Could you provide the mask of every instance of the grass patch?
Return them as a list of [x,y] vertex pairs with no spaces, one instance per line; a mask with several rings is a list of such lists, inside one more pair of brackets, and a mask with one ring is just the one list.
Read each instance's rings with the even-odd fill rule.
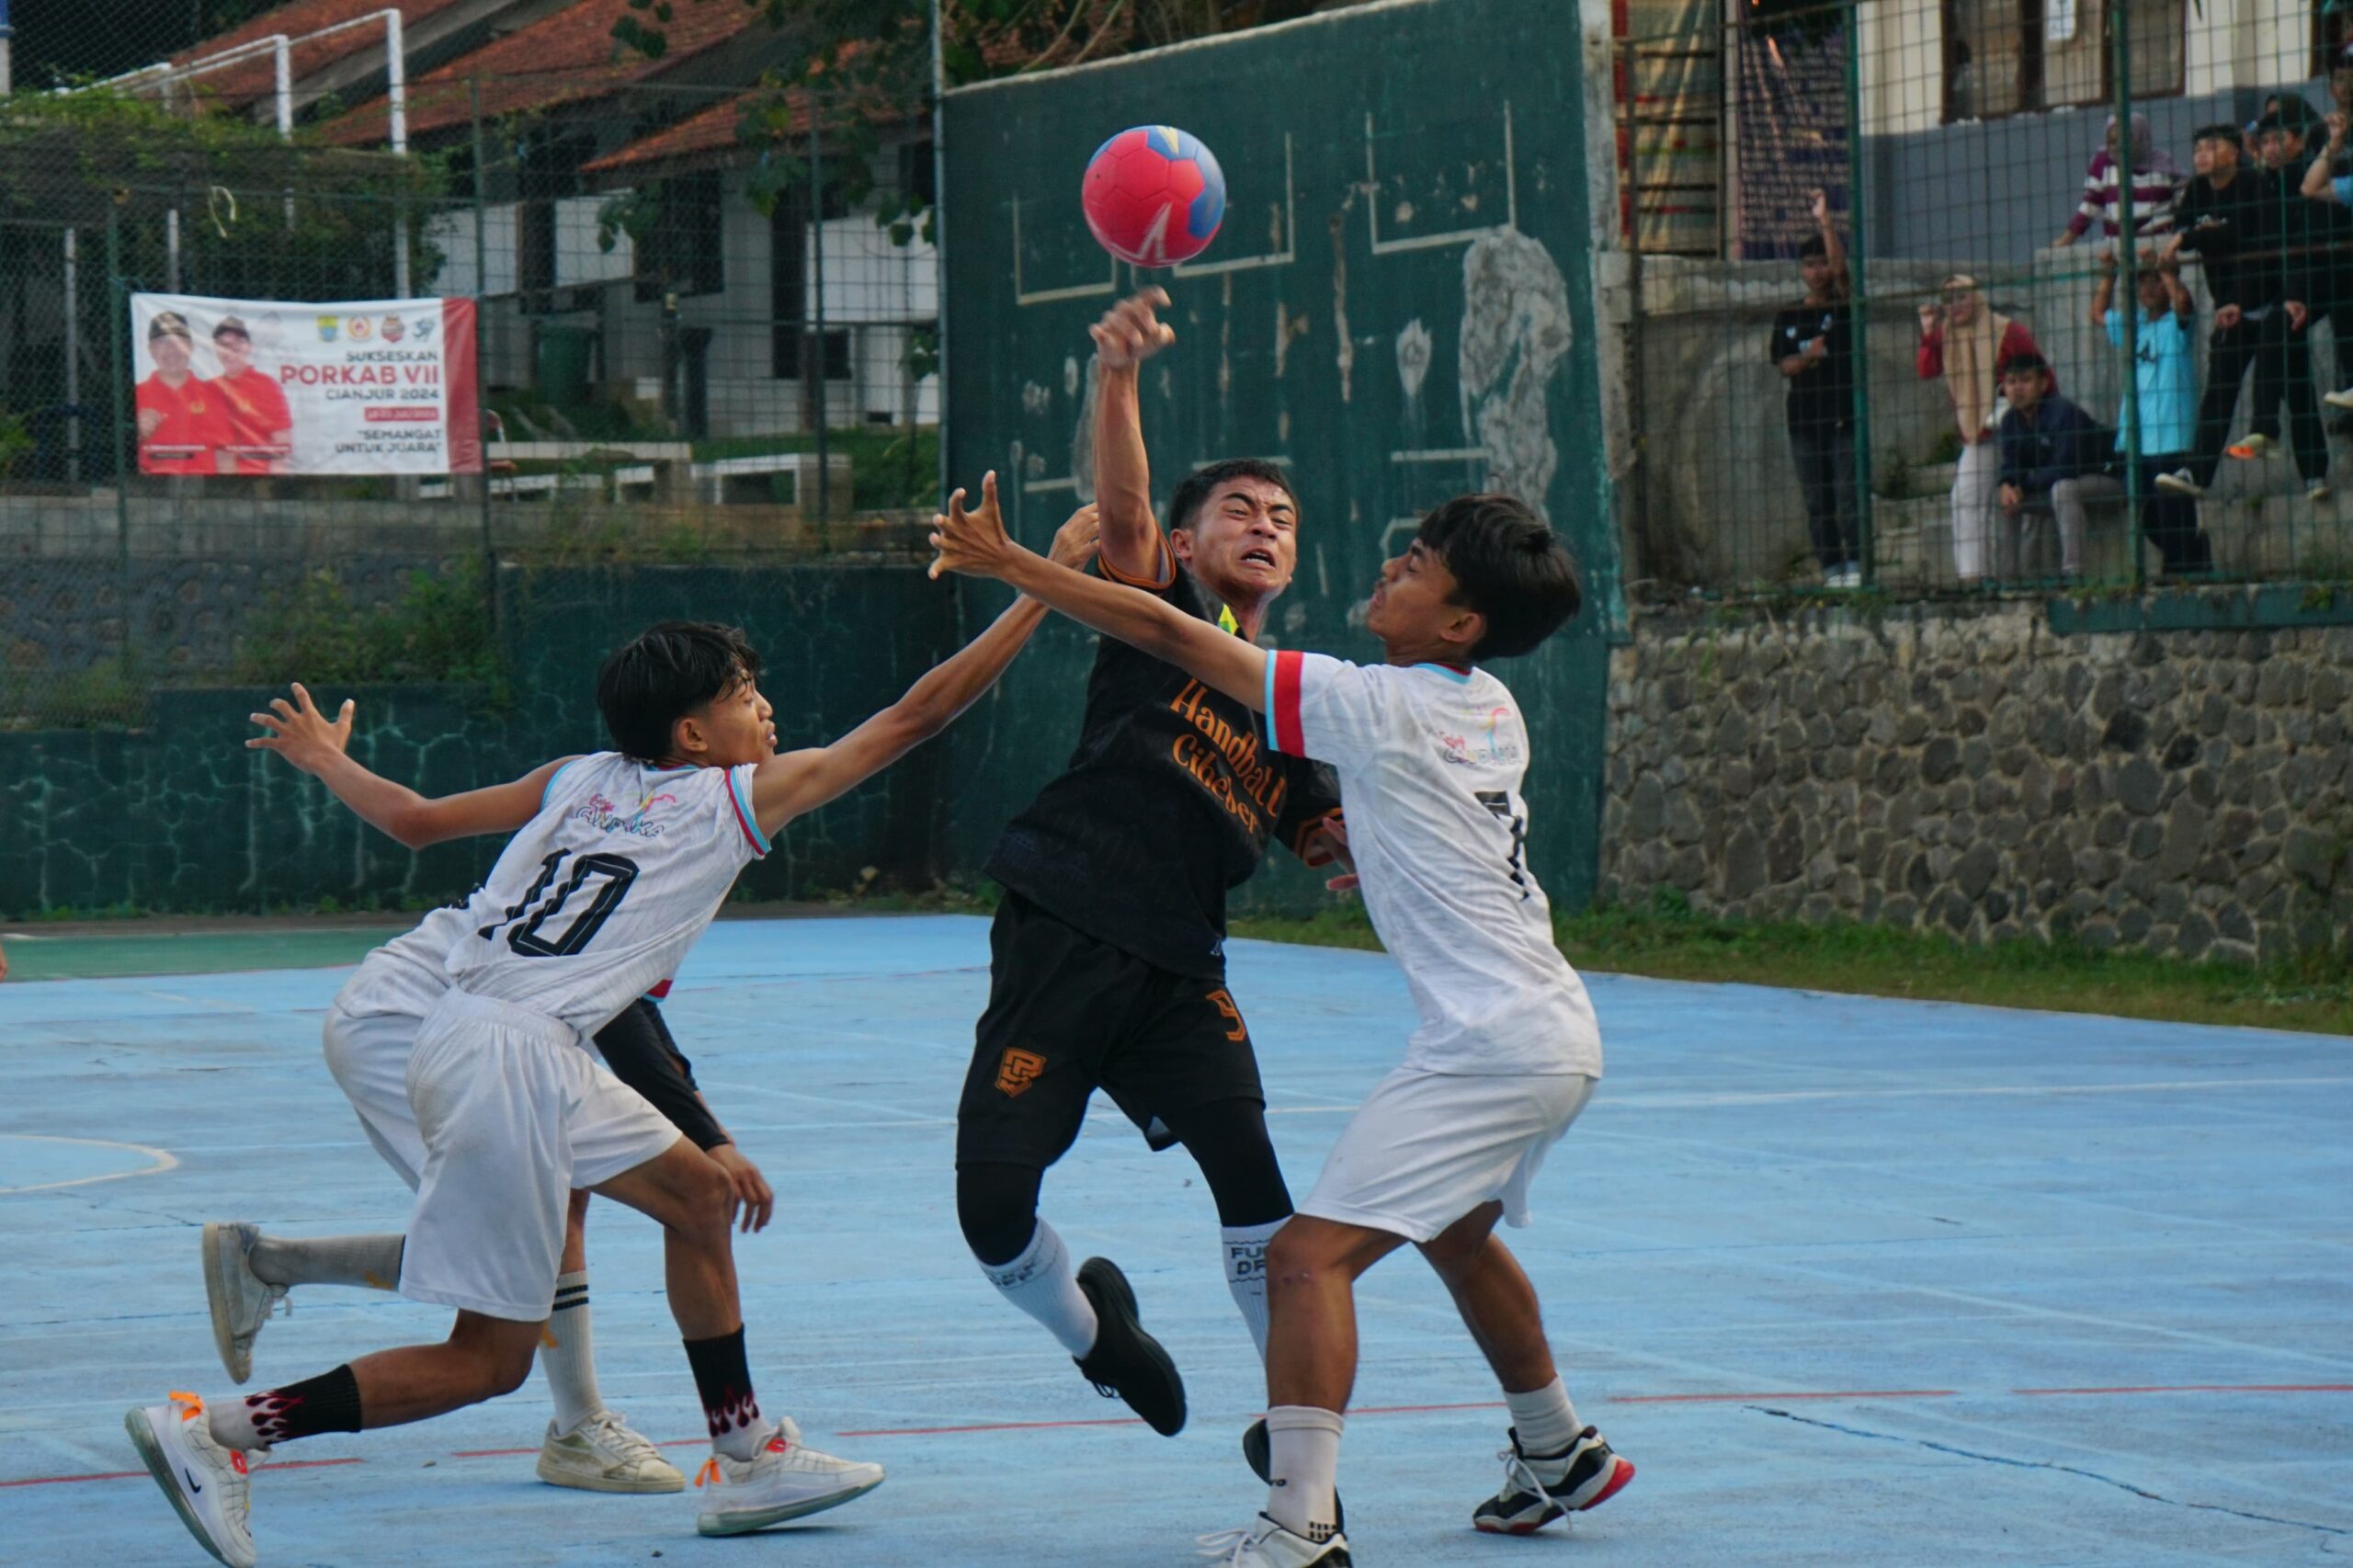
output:
[[[1730,983],[2173,1021],[2353,1035],[2353,952],[2316,953],[2266,967],[2202,962],[2137,952],[2097,952],[2066,943],[2017,942],[1972,947],[1932,934],[1852,923],[1740,922],[1711,918],[1665,901],[1640,906],[1605,906],[1556,919],[1556,939],[1576,968],[1677,980]],[[1360,907],[1350,903],[1303,918],[1250,917],[1232,922],[1234,936],[1368,949],[1381,946]]]

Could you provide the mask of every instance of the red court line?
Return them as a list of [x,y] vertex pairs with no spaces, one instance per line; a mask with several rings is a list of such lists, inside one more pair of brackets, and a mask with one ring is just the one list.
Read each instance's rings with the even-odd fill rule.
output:
[[[467,1459],[484,1457],[508,1457],[535,1455],[543,1451],[540,1447],[520,1448],[455,1451],[449,1457]],[[654,1446],[659,1448],[707,1446],[710,1439],[707,1437],[657,1441]]]
[[1790,1402],[1863,1399],[1931,1398],[1953,1396],[1958,1391],[1947,1389],[1920,1390],[1873,1390],[1862,1391],[1692,1393],[1638,1396],[1612,1396],[1603,1403],[1620,1403],[1741,1402],[1756,1400],[1774,1400]]
[[2106,1395],[2192,1392],[2268,1392],[2289,1393],[2319,1392],[2353,1392],[2353,1382],[2300,1385],[2162,1385],[2068,1388],[2020,1388],[2008,1391],[2015,1394],[2029,1396]]
[[1104,1419],[986,1424],[910,1428],[848,1430],[835,1435],[845,1437],[875,1437],[926,1435],[959,1435],[971,1433],[1134,1426],[1143,1424],[1136,1418]]
[[[31,1478],[0,1481],[0,1489],[47,1484],[61,1484],[147,1477],[148,1472],[142,1470],[138,1471],[103,1472],[85,1474]],[[365,1458],[356,1456],[336,1459],[270,1462],[261,1468],[272,1470],[284,1470],[346,1466],[365,1463]]]

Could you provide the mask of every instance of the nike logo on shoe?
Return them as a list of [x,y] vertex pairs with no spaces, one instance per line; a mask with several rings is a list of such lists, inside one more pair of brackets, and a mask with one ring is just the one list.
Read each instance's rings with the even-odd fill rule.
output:
[[203,1488],[200,1483],[196,1481],[192,1473],[184,1467],[183,1475],[187,1481],[192,1494],[200,1494]]

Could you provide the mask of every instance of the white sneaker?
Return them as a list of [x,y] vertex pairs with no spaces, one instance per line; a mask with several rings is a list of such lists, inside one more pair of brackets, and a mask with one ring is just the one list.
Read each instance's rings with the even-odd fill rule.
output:
[[1287,1529],[1263,1512],[1253,1527],[1198,1537],[1201,1556],[1240,1568],[1352,1568],[1352,1559],[1345,1535],[1336,1531],[1328,1540],[1318,1544]]
[[2316,504],[2327,501],[2333,493],[2330,485],[2324,480],[2313,483],[2307,492],[2307,501]]
[[221,1446],[210,1435],[203,1401],[194,1394],[174,1392],[165,1404],[132,1409],[125,1415],[125,1427],[150,1472],[191,1534],[214,1558],[230,1568],[253,1568],[256,1559],[249,1525],[249,1483],[244,1454]]
[[699,1513],[698,1530],[704,1536],[731,1535],[756,1530],[846,1504],[882,1484],[886,1473],[880,1464],[849,1461],[801,1446],[798,1426],[787,1417],[752,1460],[739,1460],[714,1452],[695,1477],[697,1488],[705,1488]]
[[232,1381],[241,1385],[250,1381],[253,1342],[278,1303],[287,1299],[287,1288],[261,1280],[250,1267],[249,1252],[259,1233],[257,1225],[239,1222],[208,1222],[203,1226],[201,1241],[205,1282],[217,1352]]
[[2193,496],[2203,496],[2204,489],[2195,479],[2190,471],[2185,468],[2175,472],[2159,473],[2155,480],[2156,487],[2173,493]]
[[2331,407],[2342,410],[2353,410],[2353,388],[2345,389],[2323,393],[2322,402]]
[[678,1493],[685,1489],[685,1475],[662,1457],[655,1444],[628,1426],[618,1414],[607,1409],[586,1417],[571,1433],[560,1434],[551,1420],[536,1468],[539,1478],[549,1484],[597,1492],[643,1494]]

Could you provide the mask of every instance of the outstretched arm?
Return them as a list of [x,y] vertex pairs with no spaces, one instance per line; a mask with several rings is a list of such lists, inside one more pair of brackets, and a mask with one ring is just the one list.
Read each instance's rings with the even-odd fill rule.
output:
[[1141,426],[1140,370],[1142,363],[1175,341],[1174,330],[1158,320],[1155,309],[1170,304],[1169,295],[1153,286],[1113,306],[1090,331],[1097,351],[1097,400],[1093,434],[1096,483],[1102,534],[1102,558],[1107,570],[1124,580],[1160,586],[1170,579],[1170,556],[1151,505],[1148,458]]
[[333,722],[325,719],[301,683],[292,683],[293,700],[274,699],[270,713],[253,713],[250,720],[270,733],[247,739],[246,748],[275,751],[299,769],[318,778],[343,802],[364,820],[413,850],[456,838],[518,830],[540,810],[550,778],[573,757],[548,762],[512,782],[432,799],[371,772],[347,755],[356,704],[346,699]]
[[[940,732],[997,680],[1043,619],[1045,608],[1031,599],[1017,599],[980,636],[925,674],[901,699],[831,744],[784,754],[758,766],[753,780],[753,810],[763,834],[773,834],[788,821],[837,798]],[[1058,531],[1052,548],[1055,559],[1081,567],[1095,555],[1098,536],[1096,506],[1082,506]],[[960,489],[949,497],[950,514],[961,515],[965,493]],[[988,506],[995,514],[994,473],[988,481]]]
[[1011,540],[1004,531],[993,474],[983,480],[982,506],[972,513],[952,505],[949,517],[936,519],[931,542],[938,553],[929,571],[936,579],[943,571],[999,579],[1053,609],[1172,665],[1257,710],[1264,710],[1267,660],[1264,651],[1145,592],[1091,578],[1040,557]]

